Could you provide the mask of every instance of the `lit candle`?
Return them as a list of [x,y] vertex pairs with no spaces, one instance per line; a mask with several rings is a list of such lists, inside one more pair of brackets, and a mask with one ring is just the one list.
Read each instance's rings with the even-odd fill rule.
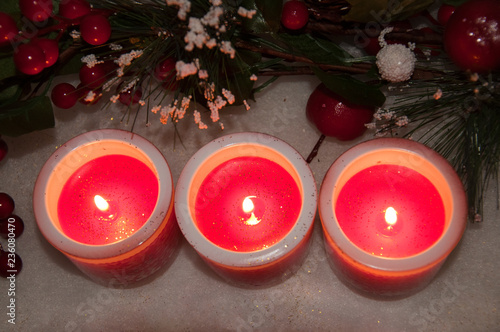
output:
[[33,200],[36,220],[42,233],[49,242],[67,256],[72,262],[92,279],[106,285],[125,285],[144,279],[158,270],[168,262],[177,245],[180,236],[173,209],[173,183],[170,170],[163,156],[150,142],[135,134],[119,130],[99,130],[78,136],[61,146],[49,159],[43,167],[36,182]]
[[240,284],[263,285],[275,283],[290,275],[298,269],[306,254],[316,210],[316,190],[314,178],[306,162],[295,150],[283,141],[267,135],[255,133],[241,133],[223,137],[210,143],[197,152],[186,165],[179,179],[176,191],[175,209],[179,225],[186,238],[203,259],[221,276],[232,283]]
[[117,242],[129,237],[142,227],[154,210],[158,196],[158,181],[152,170],[144,163],[134,158],[124,155],[107,155],[87,162],[73,173],[63,187],[58,204],[58,216],[62,231],[69,237],[78,242],[95,245],[100,245]]
[[[241,252],[247,252],[267,248],[278,242],[290,231],[298,217],[301,206],[301,198],[299,189],[291,175],[280,165],[268,159],[257,157],[239,157],[229,160],[216,167],[204,180],[199,189],[195,207],[195,220],[199,229],[208,240],[226,249]],[[207,192],[214,193],[207,197]]]
[[327,173],[321,186],[319,209],[324,232],[325,244],[332,265],[341,278],[349,284],[363,291],[384,295],[408,295],[426,286],[437,272],[449,254],[458,243],[465,228],[467,212],[466,197],[460,180],[448,162],[434,151],[417,142],[401,139],[390,138],[373,140],[359,144],[346,152],[336,160]]
[[429,248],[439,239],[443,232],[445,220],[443,203],[438,191],[429,180],[416,171],[404,166],[392,165],[377,165],[362,170],[349,179],[341,190],[337,199],[335,212],[340,226],[347,237],[358,247],[371,254],[386,257],[406,257],[417,254]]

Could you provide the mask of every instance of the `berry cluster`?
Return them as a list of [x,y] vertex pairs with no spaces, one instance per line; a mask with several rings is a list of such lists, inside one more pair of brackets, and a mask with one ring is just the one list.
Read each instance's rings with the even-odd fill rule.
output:
[[[21,19],[22,29],[18,29],[18,25],[10,15],[0,12],[0,21],[4,23],[0,27],[0,46],[12,45],[14,49],[14,61],[18,70],[29,75],[36,75],[46,68],[53,66],[59,57],[59,40],[69,27],[80,25],[82,39],[92,45],[100,45],[106,42],[111,34],[111,27],[105,12],[98,10],[93,10],[87,0],[64,0],[60,2],[58,15],[53,13],[53,0],[19,0],[19,5],[23,18]],[[42,37],[59,30],[58,37],[51,39]],[[38,27],[35,31],[30,31],[34,27]]]
[[[19,0],[19,7],[21,11],[22,17],[19,23],[21,30],[16,21],[6,13],[0,11],[0,47],[5,47],[10,44],[13,48],[13,58],[16,68],[21,72],[28,75],[37,75],[45,69],[53,66],[59,59],[61,39],[72,27],[79,26],[81,38],[90,45],[100,45],[106,43],[111,35],[111,26],[108,20],[109,12],[98,9],[93,9],[86,0],[62,0],[59,5],[58,14],[54,13],[53,0]],[[66,108],[73,106],[79,98],[80,94],[73,92],[71,94],[67,86],[56,90],[54,103],[60,107]],[[54,38],[47,38],[54,32],[58,35]]]
[[19,255],[15,251],[15,240],[24,232],[24,223],[22,219],[13,213],[15,206],[14,200],[7,193],[0,193],[0,235],[8,240],[9,243],[6,250],[0,244],[0,276],[7,278],[12,274],[16,275],[22,270],[22,261]]
[[[78,100],[84,104],[96,104],[102,95],[102,87],[106,82],[110,81],[117,71],[117,65],[112,61],[104,61],[91,66],[83,65],[79,72],[80,83],[76,88],[72,85],[68,83],[59,83],[52,89],[51,98],[54,104],[58,107],[66,109],[73,107]],[[174,91],[178,89],[177,72],[175,68],[176,62],[175,58],[167,57],[158,63],[153,72],[154,77],[161,82],[161,86],[165,89],[170,91]],[[119,102],[127,106],[138,104],[141,99],[143,94],[141,86],[135,85],[129,87],[125,86],[123,82],[117,86],[116,90]]]

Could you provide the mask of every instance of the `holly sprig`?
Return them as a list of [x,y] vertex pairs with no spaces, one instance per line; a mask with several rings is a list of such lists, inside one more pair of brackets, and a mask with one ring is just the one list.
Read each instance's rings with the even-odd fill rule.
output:
[[[433,1],[408,0],[395,4],[388,0],[363,1],[359,0],[306,0],[309,12],[309,24],[297,31],[291,31],[281,24],[282,6],[281,1],[251,0],[227,0],[219,3],[215,0],[193,0],[186,18],[179,17],[179,1],[151,0],[141,4],[133,0],[89,0],[94,10],[107,12],[112,28],[111,38],[103,45],[90,45],[83,40],[73,38],[70,30],[79,30],[79,20],[67,20],[58,16],[59,1],[55,1],[52,16],[33,34],[57,39],[61,56],[56,64],[36,75],[26,75],[18,73],[12,59],[15,47],[0,48],[0,134],[16,136],[54,126],[52,104],[47,94],[53,78],[64,73],[76,73],[80,71],[83,56],[93,55],[99,61],[118,63],[121,57],[129,52],[141,51],[140,56],[110,73],[108,79],[116,78],[115,93],[109,100],[119,95],[123,86],[129,86],[133,94],[144,86],[143,98],[148,109],[156,109],[164,100],[174,100],[160,118],[165,121],[170,116],[175,121],[184,116],[182,112],[173,114],[183,106],[185,98],[212,113],[216,100],[235,105],[245,104],[283,75],[314,75],[331,90],[349,101],[368,106],[383,107],[387,96],[401,90],[405,93],[385,115],[380,115],[378,134],[398,134],[410,129],[406,136],[425,142],[449,159],[462,177],[468,193],[472,220],[478,220],[482,212],[483,193],[488,182],[498,174],[500,132],[498,78],[498,71],[473,79],[466,73],[451,66],[442,49],[442,27],[434,26],[429,18],[431,32],[410,28],[403,22],[396,22],[413,16],[429,6]],[[413,42],[423,54],[418,55],[412,78],[406,83],[392,84],[381,79],[373,56],[353,56],[342,47],[335,36],[354,38],[374,25],[378,25],[377,34],[389,24],[394,29],[384,36],[400,43]],[[217,40],[218,48],[195,47],[188,51],[187,34],[190,29],[189,18],[200,20],[214,7],[216,2],[224,11],[220,19],[224,27],[204,25],[204,31]],[[177,76],[175,89],[162,89],[163,83],[154,77],[155,67],[168,57],[190,64],[206,71],[208,79],[195,75]],[[20,22],[19,43],[28,42],[33,32],[28,33],[29,22],[21,14],[17,0],[3,0],[0,9]],[[221,42],[228,42],[235,51],[231,55],[221,51]],[[253,13],[250,17],[243,17],[237,13],[242,8]],[[458,5],[466,0],[443,0],[445,4]],[[254,80],[255,76],[268,77],[264,82]],[[130,103],[127,114],[131,117],[132,107]],[[95,93],[105,86],[93,87]],[[112,49],[111,45],[119,45],[120,49]],[[438,54],[429,56],[431,50]]]
[[[219,90],[233,88],[236,96],[236,104],[240,104],[274,82],[280,75],[307,73],[316,75],[330,87],[341,88],[339,93],[346,98],[378,106],[382,104],[385,98],[378,85],[367,81],[376,79],[376,71],[372,70],[374,59],[369,57],[354,58],[336,43],[325,37],[321,30],[298,33],[284,30],[280,23],[282,5],[277,1],[251,0],[223,1],[223,7],[228,13],[228,38],[236,48],[237,55],[235,59],[221,57],[214,62],[213,72],[222,70],[223,74],[216,79]],[[69,27],[78,29],[78,22],[67,22],[55,14],[35,34],[58,38],[61,54],[68,55],[60,58],[57,66],[47,69],[41,74],[33,76],[22,75],[17,72],[12,60],[13,49],[4,48],[0,60],[0,104],[2,108],[0,115],[0,133],[15,136],[54,126],[52,106],[46,95],[48,86],[54,76],[63,73],[76,73],[81,65],[78,60],[85,54],[94,53],[112,60],[118,57],[104,47],[93,47],[69,37]],[[141,78],[141,82],[146,81],[145,76],[152,73],[147,64],[158,63],[159,57],[166,52],[180,59],[211,59],[218,53],[202,51],[189,54],[182,49],[186,46],[183,40],[188,24],[178,19],[175,6],[168,6],[164,0],[152,0],[142,6],[131,0],[106,0],[102,1],[90,1],[96,10],[103,9],[113,13],[110,19],[113,29],[112,36],[107,44],[122,43],[125,51],[139,47],[149,53],[126,70]],[[386,1],[375,1],[370,5],[357,1],[337,1],[338,5],[330,3],[331,8],[342,10],[339,6],[349,5],[351,16],[346,16],[346,21],[360,19],[355,13],[374,11],[384,6]],[[174,97],[191,94],[197,102],[206,105],[195,88],[198,82],[188,77],[180,86],[180,90],[173,92]],[[208,0],[192,0],[190,14],[194,17],[202,17],[211,6]],[[17,0],[5,0],[2,4],[2,10],[24,23]],[[252,19],[234,20],[229,19],[236,16],[236,11],[241,7],[257,12]],[[425,5],[417,1],[406,1],[404,15],[423,9]],[[248,78],[253,74],[273,77],[268,81],[256,87]],[[325,5],[321,3],[309,3],[310,9],[319,11]],[[156,35],[160,31],[168,31],[170,38],[160,38]],[[353,76],[360,73],[373,74],[362,79]],[[59,1],[54,1],[54,13],[58,12]],[[390,21],[401,17],[390,13]],[[20,36],[30,40],[24,31]],[[146,96],[151,97],[153,92],[153,88]],[[304,64],[299,71],[297,64]],[[39,84],[34,89],[32,84]]]

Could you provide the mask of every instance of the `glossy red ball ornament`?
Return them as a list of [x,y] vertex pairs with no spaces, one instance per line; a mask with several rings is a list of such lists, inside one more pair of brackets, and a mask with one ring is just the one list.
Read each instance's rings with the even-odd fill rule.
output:
[[283,7],[282,12],[281,22],[285,28],[292,30],[298,30],[303,28],[308,22],[308,9],[304,2],[296,0],[292,0],[285,2]]
[[450,18],[446,26],[444,37],[444,44],[446,52],[452,61],[459,67],[464,70],[469,70],[473,72],[483,73],[500,68],[500,1],[496,0],[471,0],[458,7]]
[[366,124],[372,121],[374,109],[371,107],[356,105],[339,96],[329,89],[324,84],[320,84],[309,97],[306,107],[306,113],[307,117],[318,129],[323,135],[336,138],[342,141],[352,140],[362,135],[366,130]]

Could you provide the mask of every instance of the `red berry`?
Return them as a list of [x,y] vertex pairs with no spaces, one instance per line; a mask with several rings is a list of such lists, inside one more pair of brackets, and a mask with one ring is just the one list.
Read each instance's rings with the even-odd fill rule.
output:
[[17,275],[21,272],[23,265],[22,261],[19,255],[15,253],[8,252],[0,249],[0,276],[5,278],[10,277],[13,275]]
[[481,73],[496,69],[500,67],[500,1],[496,0],[473,0],[465,3],[457,8],[447,23],[444,36],[444,44],[447,54],[456,65],[464,70]]
[[13,214],[8,217],[3,219],[0,219],[0,235],[6,239],[11,237],[18,238],[23,233],[24,229],[24,223],[22,219],[18,216],[14,214]]
[[175,68],[176,64],[176,60],[173,58],[167,58],[159,63],[156,67],[154,72],[154,76],[159,80],[163,82],[162,85],[165,89],[173,91],[177,89],[178,85],[178,81],[176,80],[177,72]]
[[[80,83],[77,88],[78,96],[78,101],[83,104],[87,105],[91,105],[95,104],[99,101],[102,96],[101,89],[91,89],[87,87]],[[94,95],[94,96],[92,100],[85,100],[91,91]]]
[[34,44],[29,43],[27,44],[22,44],[18,46],[14,53],[13,59],[17,69],[23,73],[30,75],[35,75],[41,72],[45,67],[45,56],[42,49]]
[[58,108],[68,109],[74,106],[78,100],[79,95],[76,91],[76,88],[72,85],[68,83],[60,83],[55,86],[52,90],[51,95],[51,99],[55,106],[60,107]]
[[45,68],[49,67],[55,64],[55,63],[58,59],[59,55],[59,49],[57,41],[53,40],[54,39],[40,38],[36,38],[30,41],[30,43],[37,46],[41,48],[44,54],[45,58]]
[[2,139],[0,137],[0,161],[2,161],[4,159],[8,152],[8,146],[6,142]]
[[46,20],[51,16],[53,9],[53,5],[52,0],[19,0],[19,6],[22,14],[32,21],[38,22],[42,22]]
[[437,14],[437,18],[440,24],[444,26],[446,26],[447,23],[449,19],[454,12],[456,8],[455,6],[450,5],[446,4],[442,4],[439,9]]
[[11,16],[3,12],[0,12],[0,47],[8,45],[14,38],[14,37],[18,35],[19,30],[15,21]]
[[87,1],[83,0],[62,0],[59,6],[59,14],[64,17],[71,19],[79,18],[86,15],[90,13],[91,9],[90,5]]
[[283,7],[281,21],[284,27],[291,30],[297,30],[303,28],[307,24],[308,20],[308,9],[304,2],[296,0],[291,0],[286,2]]
[[340,140],[344,141],[354,139],[362,135],[366,129],[365,124],[371,122],[374,112],[373,108],[365,106],[355,105],[345,100],[327,88],[324,84],[320,84],[313,92],[310,96],[306,106],[306,114],[308,119],[318,128],[320,132],[326,136],[335,137]]
[[85,16],[82,20],[80,25],[81,37],[88,43],[92,45],[101,45],[108,41],[111,35],[111,26],[108,20],[105,16],[98,14],[90,14]]
[[124,92],[120,92],[118,100],[123,104],[128,106],[136,104],[141,100],[142,94],[142,89],[139,87],[136,88],[134,87]]
[[97,64],[90,68],[86,65],[82,66],[79,72],[79,77],[82,84],[87,87],[91,89],[97,88],[101,86],[109,79],[108,74],[112,72],[116,68],[113,64],[109,62]]
[[15,206],[14,200],[13,200],[11,196],[5,193],[1,192],[0,193],[0,219],[2,219],[6,218],[11,215],[14,210]]

